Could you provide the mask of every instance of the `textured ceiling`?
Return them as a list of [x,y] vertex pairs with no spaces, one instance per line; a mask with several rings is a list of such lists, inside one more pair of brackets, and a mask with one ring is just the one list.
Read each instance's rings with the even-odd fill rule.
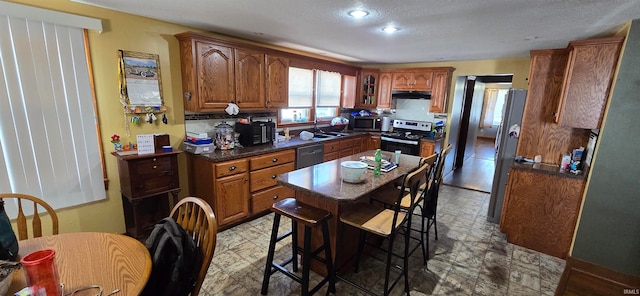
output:
[[[640,0],[461,0],[421,0],[381,1],[365,0],[355,1],[333,0],[156,0],[152,1],[112,0],[71,0],[202,29],[312,52],[352,62],[368,64],[450,61],[520,57],[528,56],[531,49],[565,48],[569,41],[609,35],[626,22],[640,17]],[[366,18],[354,19],[347,16],[347,12],[356,8],[362,8],[371,12]],[[399,26],[401,30],[391,36],[380,29],[388,24]]]

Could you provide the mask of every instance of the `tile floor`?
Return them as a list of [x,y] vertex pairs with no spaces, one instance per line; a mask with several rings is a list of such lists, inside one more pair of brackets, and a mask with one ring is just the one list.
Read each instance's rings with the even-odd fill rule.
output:
[[[410,259],[409,278],[411,295],[553,295],[565,265],[563,260],[508,243],[504,234],[500,233],[498,225],[485,221],[490,194],[443,185],[440,193],[438,209],[438,228],[439,240],[434,240],[432,232],[430,236],[430,259],[426,268],[422,263],[422,256],[418,250]],[[259,295],[273,215],[270,214],[219,233],[215,255],[199,295]],[[380,292],[383,279],[383,265],[372,257],[363,256],[360,273],[346,275],[350,279]],[[300,295],[300,285],[280,273],[275,273],[271,278],[268,295]],[[337,282],[337,295],[366,295],[343,282]],[[286,258],[290,249],[286,239],[278,245],[276,258]],[[402,280],[392,291],[392,295],[403,295],[404,285]],[[291,225],[283,217],[281,232]],[[312,287],[319,277],[312,272]],[[323,295],[326,290],[326,285],[316,295]]]

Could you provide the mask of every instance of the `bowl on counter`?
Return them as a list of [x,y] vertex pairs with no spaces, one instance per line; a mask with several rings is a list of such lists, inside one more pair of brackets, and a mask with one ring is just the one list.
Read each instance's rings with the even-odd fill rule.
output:
[[343,181],[349,183],[360,183],[365,181],[367,166],[369,166],[365,163],[360,161],[345,161],[341,163],[341,176]]

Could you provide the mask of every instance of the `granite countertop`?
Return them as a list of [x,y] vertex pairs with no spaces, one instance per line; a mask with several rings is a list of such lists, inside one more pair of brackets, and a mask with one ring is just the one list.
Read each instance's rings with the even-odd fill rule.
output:
[[587,171],[583,170],[580,174],[575,174],[568,172],[561,172],[559,166],[554,164],[535,163],[515,162],[511,168],[526,171],[530,171],[534,172],[541,173],[563,177],[581,179],[587,179]]
[[[368,156],[373,155],[374,151],[372,150],[326,162],[278,175],[277,181],[281,185],[319,197],[328,199],[342,203],[347,203],[356,202],[359,198],[368,194],[388,184],[401,177],[412,169],[418,164],[421,157],[404,154],[400,155],[400,161],[398,167],[388,172],[382,172],[380,176],[374,176],[373,170],[367,168],[366,178],[363,183],[355,184],[343,182],[341,178],[341,162],[351,160],[359,160],[361,156]],[[388,152],[383,152],[383,157],[392,157]]]
[[218,162],[259,155],[290,149],[301,147],[338,140],[347,139],[358,136],[372,134],[367,132],[349,132],[348,135],[336,137],[324,138],[314,138],[310,140],[302,140],[297,136],[289,140],[281,142],[236,148],[229,150],[219,150],[217,149],[211,153],[194,155],[195,156],[209,159],[213,162]]

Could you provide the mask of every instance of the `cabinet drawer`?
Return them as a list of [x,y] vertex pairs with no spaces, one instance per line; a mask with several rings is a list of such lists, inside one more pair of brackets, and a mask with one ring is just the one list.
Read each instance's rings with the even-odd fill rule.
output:
[[262,156],[256,157],[251,158],[250,163],[250,167],[252,171],[265,168],[283,164],[295,161],[295,152],[296,151],[292,150],[285,151],[267,154]]
[[323,160],[325,162],[333,160],[340,158],[339,156],[339,152],[337,150],[336,152],[326,153],[325,154]]
[[133,195],[132,199],[141,198],[159,193],[166,192],[175,189],[179,188],[179,179],[177,174],[172,174],[169,173],[165,174],[156,175],[152,177],[140,178],[136,184],[132,187]]
[[354,153],[352,148],[348,148],[339,151],[339,158],[341,158],[353,155]]
[[336,152],[340,150],[340,145],[341,141],[330,141],[332,142],[326,143],[324,145],[324,153],[329,153]]
[[250,191],[253,192],[266,188],[277,185],[276,179],[278,175],[288,172],[293,171],[295,167],[293,162],[281,165],[256,171],[252,171],[250,174],[251,185],[250,186]]
[[161,174],[161,172],[165,172],[172,169],[171,161],[170,157],[154,157],[134,161],[130,161],[130,165],[133,169],[133,174],[136,175],[157,174],[155,173]]
[[292,189],[280,185],[252,194],[251,205],[252,203],[252,213],[255,214],[262,212],[269,209],[274,203],[283,199],[291,197],[295,197],[295,191]]
[[347,149],[352,147],[354,143],[354,139],[345,139],[347,140],[342,140],[339,142],[340,146],[340,150]]
[[218,178],[245,172],[247,172],[249,167],[248,162],[245,158],[240,160],[234,160],[215,164],[215,177]]

